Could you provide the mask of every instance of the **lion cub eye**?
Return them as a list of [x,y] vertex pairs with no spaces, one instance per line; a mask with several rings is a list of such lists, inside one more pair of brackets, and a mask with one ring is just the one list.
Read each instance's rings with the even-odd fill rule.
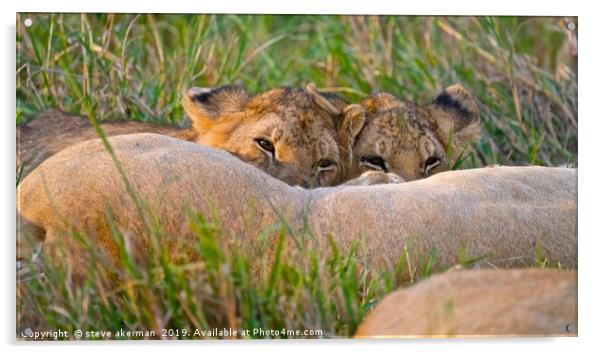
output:
[[335,162],[331,160],[327,159],[322,159],[315,165],[315,169],[319,172],[320,172],[333,169],[335,166]]
[[259,148],[268,153],[272,155],[274,155],[275,151],[274,145],[271,142],[264,138],[256,138],[255,141]]
[[365,156],[360,159],[361,163],[371,168],[376,170],[380,170],[386,172],[388,170],[386,162],[382,157],[375,155],[367,155],[369,156]]
[[424,174],[428,176],[429,174],[432,170],[433,169],[441,164],[441,159],[440,159],[436,157],[430,157],[425,161],[424,166]]

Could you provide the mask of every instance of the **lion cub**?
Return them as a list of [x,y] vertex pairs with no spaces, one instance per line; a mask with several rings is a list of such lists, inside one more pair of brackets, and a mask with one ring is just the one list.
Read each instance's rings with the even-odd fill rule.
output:
[[200,144],[226,150],[246,162],[289,184],[305,187],[318,186],[330,186],[338,183],[341,177],[339,148],[336,138],[336,128],[339,112],[346,104],[343,100],[333,95],[327,95],[317,92],[311,84],[308,89],[290,88],[276,88],[251,97],[240,87],[230,85],[214,89],[191,88],[184,96],[183,107],[190,118],[197,135],[195,141]]
[[[305,187],[314,186],[330,186],[340,181],[340,167],[339,150],[336,138],[336,123],[339,119],[340,109],[347,105],[343,100],[333,95],[319,93],[315,89],[277,88],[250,97],[240,86],[224,86],[216,88],[193,88],[184,94],[183,105],[193,124],[192,129],[180,129],[137,122],[117,123],[104,123],[100,125],[107,136],[147,132],[163,134],[225,150],[286,183]],[[32,121],[17,127],[17,160],[24,176],[49,157],[67,147],[86,140],[96,138],[98,134],[85,118],[68,116],[59,112],[50,112],[41,115]]]
[[352,180],[359,176],[371,176],[367,171],[380,171],[373,176],[382,183],[387,183],[387,179],[391,180],[391,173],[399,175],[403,180],[408,181],[424,178],[447,169],[455,162],[467,145],[477,138],[480,129],[478,108],[476,101],[470,93],[460,85],[448,86],[430,105],[423,106],[400,100],[388,93],[377,93],[366,98],[358,104],[347,106],[344,110],[344,116],[338,130],[345,180]]

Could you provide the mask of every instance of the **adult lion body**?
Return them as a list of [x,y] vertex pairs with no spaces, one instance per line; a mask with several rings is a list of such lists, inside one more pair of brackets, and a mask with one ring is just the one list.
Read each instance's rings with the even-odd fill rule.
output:
[[356,338],[383,338],[429,336],[531,336],[537,335],[558,336],[577,336],[577,272],[548,269],[530,269],[492,270],[469,270],[436,275],[415,285],[397,290],[386,297],[371,311],[358,329]]
[[[328,234],[345,249],[358,240],[369,267],[392,266],[408,247],[420,257],[427,258],[435,250],[435,267],[447,267],[457,263],[460,250],[468,257],[487,256],[487,262],[499,266],[525,266],[533,263],[537,251],[550,262],[558,262],[569,268],[577,268],[577,229],[576,170],[564,168],[518,167],[498,167],[440,173],[430,178],[409,183],[372,186],[345,186],[307,190],[290,186],[222,151],[156,134],[136,134],[114,137],[109,139],[133,190],[144,203],[143,208],[155,214],[163,246],[190,245],[184,255],[193,255],[196,237],[189,229],[190,210],[194,210],[215,217],[227,237],[238,243],[253,244],[258,233],[285,219],[292,231],[302,229],[305,220],[314,234],[310,245],[320,248],[325,247]],[[21,242],[45,242],[44,249],[48,250],[58,245],[66,247],[76,270],[85,273],[88,256],[79,243],[61,231],[76,229],[84,231],[91,243],[103,251],[115,263],[119,263],[119,252],[106,219],[106,210],[110,211],[114,224],[129,240],[128,248],[142,261],[151,244],[146,227],[141,221],[140,213],[113,161],[98,139],[70,147],[51,157],[22,181],[17,193],[22,228]],[[291,239],[285,252],[294,255],[296,248]]]

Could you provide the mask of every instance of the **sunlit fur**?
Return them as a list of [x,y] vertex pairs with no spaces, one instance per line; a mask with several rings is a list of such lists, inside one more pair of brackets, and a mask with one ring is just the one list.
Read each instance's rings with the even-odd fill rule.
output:
[[[362,163],[362,159],[371,156],[381,156],[386,162],[388,172],[395,173],[407,181],[423,178],[445,170],[458,159],[462,152],[479,134],[480,127],[478,110],[475,99],[459,84],[447,88],[429,105],[424,106],[401,100],[388,93],[378,93],[365,98],[353,111],[349,111],[339,130],[339,134],[350,136],[342,146],[343,160],[347,161],[345,171],[346,180],[352,179],[372,169]],[[429,158],[436,159],[441,162],[431,169],[425,169],[425,164]]]
[[[183,104],[197,134],[196,143],[225,150],[275,177],[292,185],[299,185],[304,187],[333,185],[340,180],[340,155],[336,137],[336,116],[321,107],[307,90],[295,88],[276,88],[249,98],[244,89],[234,86],[226,86],[212,90],[193,89],[184,95]],[[258,138],[267,139],[274,147],[274,156],[259,148],[257,142]],[[323,160],[332,161],[332,167],[318,174],[316,167]],[[346,103],[342,100],[330,95],[329,101],[340,110]]]

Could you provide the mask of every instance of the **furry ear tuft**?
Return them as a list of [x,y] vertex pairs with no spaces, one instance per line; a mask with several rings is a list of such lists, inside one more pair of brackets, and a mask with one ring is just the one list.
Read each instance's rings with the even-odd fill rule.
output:
[[306,87],[307,92],[311,95],[315,103],[323,109],[333,116],[337,116],[341,114],[341,111],[333,105],[333,103],[328,100],[323,94],[318,91],[313,83],[308,83]]
[[361,105],[357,104],[351,104],[342,109],[342,120],[338,130],[341,132],[345,132],[350,138],[354,140],[359,134],[365,123],[366,118],[366,114],[365,110]]
[[340,122],[337,128],[337,132],[339,143],[341,150],[341,159],[344,163],[350,165],[345,167],[351,166],[353,151],[352,151],[357,137],[360,133],[364,126],[366,121],[366,111],[360,104],[350,104],[342,109]]
[[206,132],[213,124],[216,119],[225,114],[236,112],[242,110],[248,99],[246,92],[242,87],[234,85],[228,85],[215,88],[204,88],[194,87],[188,90],[183,96],[182,103],[185,111],[192,121],[194,129],[200,134]]
[[480,121],[477,103],[475,99],[463,86],[457,84],[448,87],[441,93],[437,96],[430,107],[433,117],[438,128],[437,133],[439,139],[447,145],[450,143],[450,133],[453,137],[453,144],[457,146],[463,146],[468,144],[478,137],[480,130]]

